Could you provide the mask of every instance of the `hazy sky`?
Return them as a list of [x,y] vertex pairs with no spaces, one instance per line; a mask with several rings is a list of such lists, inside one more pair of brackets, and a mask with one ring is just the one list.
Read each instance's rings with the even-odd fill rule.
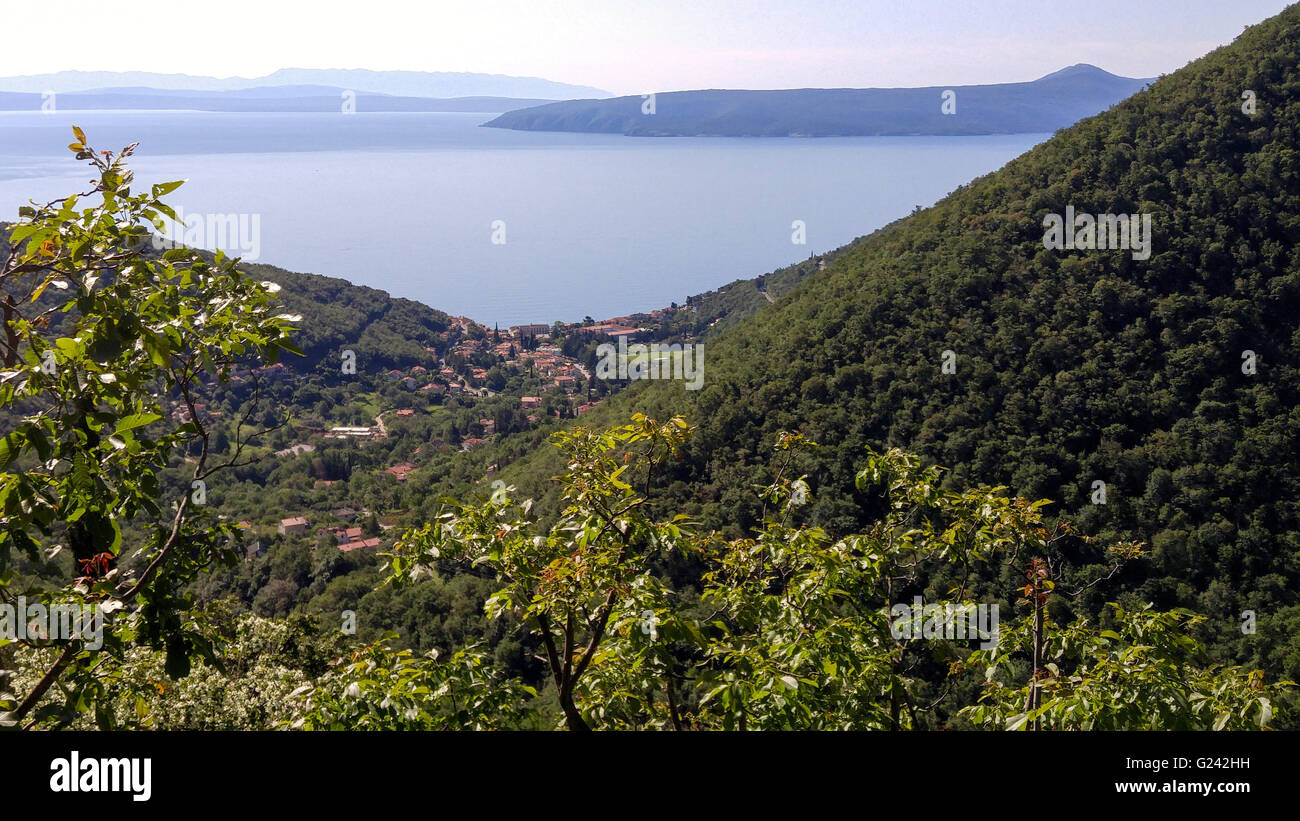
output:
[[135,0],[131,2],[6,2],[0,5],[0,30],[11,32],[0,51],[0,76],[72,70],[145,71],[223,76],[257,76],[284,67],[468,71],[528,76],[599,87],[619,94],[706,87],[753,88],[901,86],[1023,81],[1083,61],[1122,75],[1140,77],[1170,72],[1237,36],[1245,26],[1272,16],[1289,4],[1281,0],[672,0],[310,0]]

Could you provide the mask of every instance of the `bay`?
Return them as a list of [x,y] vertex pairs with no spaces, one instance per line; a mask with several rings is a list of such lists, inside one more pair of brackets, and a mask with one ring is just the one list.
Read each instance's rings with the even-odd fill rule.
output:
[[[746,138],[634,138],[617,135],[523,132],[479,127],[492,113],[352,113],[70,112],[0,112],[0,220],[12,220],[28,198],[42,202],[85,189],[89,174],[66,148],[76,123],[98,150],[141,142],[133,164],[139,184],[188,179],[168,200],[188,215],[239,214],[257,228],[255,260],[294,270],[340,277],[492,325],[600,319],[654,309],[741,278],[759,275],[844,244],[993,171],[1051,135],[1043,134],[964,137]],[[798,221],[807,243],[798,245]]]

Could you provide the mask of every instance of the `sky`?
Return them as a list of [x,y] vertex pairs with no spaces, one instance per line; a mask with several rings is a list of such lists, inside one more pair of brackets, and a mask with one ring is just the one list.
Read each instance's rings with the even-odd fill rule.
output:
[[0,30],[43,34],[6,37],[0,56],[0,77],[70,70],[154,72],[253,77],[284,68],[365,68],[377,70],[466,71],[534,77],[601,88],[619,95],[700,88],[886,87],[1027,81],[1074,63],[1092,63],[1121,76],[1150,77],[1173,71],[1239,35],[1244,27],[1276,14],[1289,4],[1281,0],[755,0],[349,0],[143,0],[127,3],[80,2],[0,2]]

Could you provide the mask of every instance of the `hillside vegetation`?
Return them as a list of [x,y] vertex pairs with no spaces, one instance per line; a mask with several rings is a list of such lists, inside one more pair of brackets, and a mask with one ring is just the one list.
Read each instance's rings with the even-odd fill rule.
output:
[[[757,524],[760,506],[750,495],[769,459],[769,444],[780,429],[798,429],[823,444],[807,466],[814,486],[824,489],[812,515],[831,531],[849,532],[873,513],[848,488],[865,447],[903,446],[953,470],[950,481],[1004,484],[1017,495],[1057,500],[1053,511],[1093,537],[1145,541],[1152,555],[1073,604],[1086,613],[1123,590],[1160,606],[1186,605],[1209,615],[1219,651],[1300,676],[1300,615],[1295,592],[1300,585],[1300,461],[1295,432],[1300,426],[1300,153],[1300,9],[1291,8],[1106,112],[1076,124],[998,171],[963,187],[934,206],[855,243],[772,305],[708,342],[704,389],[687,393],[678,382],[640,383],[584,421],[609,424],[633,409],[661,417],[681,412],[701,427],[676,472],[673,504],[737,533]],[[1043,217],[1069,207],[1086,213],[1151,214],[1154,237],[1150,259],[1136,261],[1128,251],[1055,251],[1044,248]],[[512,473],[526,484],[556,471],[550,456],[539,454]],[[1097,561],[1096,549],[1081,541],[1071,559],[1078,569]],[[1254,636],[1240,631],[1243,610],[1255,610],[1261,626]],[[956,374],[942,373],[943,351],[955,353]],[[1106,484],[1105,504],[1093,503],[1097,481]],[[1246,90],[1255,95],[1255,114],[1243,112]],[[1245,373],[1247,351],[1254,353],[1255,372]]]

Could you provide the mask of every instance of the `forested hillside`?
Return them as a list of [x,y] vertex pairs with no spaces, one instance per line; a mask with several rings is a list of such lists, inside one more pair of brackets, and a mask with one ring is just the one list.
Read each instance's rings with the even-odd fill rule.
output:
[[[613,421],[633,408],[659,417],[680,412],[701,427],[675,477],[674,503],[734,533],[755,525],[761,503],[753,498],[776,431],[794,427],[823,444],[807,467],[820,494],[815,519],[833,531],[849,532],[871,514],[848,488],[864,447],[904,446],[953,469],[950,481],[1003,484],[1019,495],[1058,501],[1050,510],[1099,539],[1133,538],[1149,543],[1152,555],[1075,605],[1090,611],[1123,588],[1159,606],[1187,605],[1210,616],[1220,651],[1300,676],[1300,615],[1295,592],[1300,583],[1300,460],[1295,433],[1300,427],[1300,154],[1300,9],[1293,8],[1109,110],[1064,131],[999,171],[974,181],[937,204],[855,244],[772,306],[717,337],[707,346],[705,389],[692,393],[673,382],[645,383],[607,403],[590,422]],[[1081,213],[1152,214],[1153,250],[1145,261],[1124,250],[1058,251],[1045,249],[1043,217],[1071,206]],[[539,453],[543,466],[517,465],[514,476],[541,478],[557,466]],[[1260,634],[1245,637],[1239,628],[1246,608],[1258,612]],[[1097,560],[1094,547],[1080,543],[1073,558],[1079,569]],[[955,353],[955,374],[942,373],[944,350]],[[1093,503],[1097,481],[1105,483],[1105,504]]]
[[[343,279],[293,272],[265,264],[241,263],[240,267],[248,276],[278,284],[277,301],[287,310],[312,319],[299,330],[296,340],[303,356],[284,359],[285,366],[299,372],[313,371],[327,358],[331,360],[323,371],[335,372],[342,349],[355,350],[362,364],[360,375],[427,361],[426,347],[445,345],[445,339],[439,336],[449,328],[450,316],[408,299],[393,298],[385,291],[353,284]],[[8,254],[10,224],[0,220],[0,254]],[[70,320],[72,314],[54,313],[51,318],[56,327]],[[43,294],[43,306],[56,305],[55,293]]]

